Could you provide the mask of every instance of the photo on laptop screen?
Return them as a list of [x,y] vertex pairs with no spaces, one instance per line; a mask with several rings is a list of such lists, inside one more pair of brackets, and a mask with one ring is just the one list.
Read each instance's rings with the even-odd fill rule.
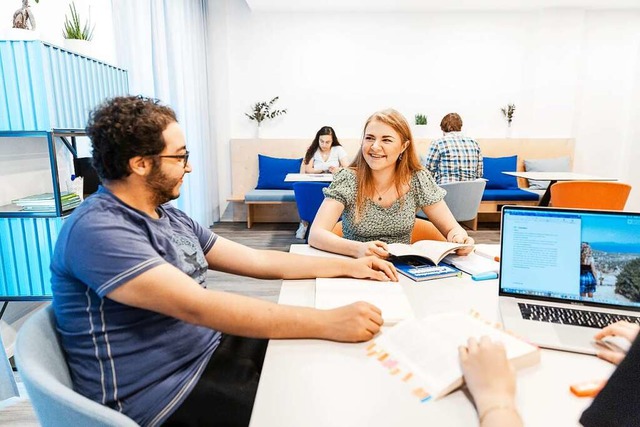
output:
[[619,306],[640,309],[640,214],[617,212],[573,210],[505,207],[503,213],[500,294],[523,295],[545,299],[575,300],[588,304]]

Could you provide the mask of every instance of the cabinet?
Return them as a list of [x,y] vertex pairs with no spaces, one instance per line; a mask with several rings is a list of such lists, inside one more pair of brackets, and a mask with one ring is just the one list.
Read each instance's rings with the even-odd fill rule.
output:
[[[64,210],[60,197],[73,170],[73,160],[78,154],[77,139],[85,134],[84,129],[89,112],[107,98],[128,93],[127,72],[111,65],[67,51],[59,47],[39,41],[0,41],[0,138],[0,300],[38,300],[51,298],[49,264],[60,228],[70,212]],[[54,194],[55,206],[53,210],[23,210],[11,202],[17,198],[49,192]]]

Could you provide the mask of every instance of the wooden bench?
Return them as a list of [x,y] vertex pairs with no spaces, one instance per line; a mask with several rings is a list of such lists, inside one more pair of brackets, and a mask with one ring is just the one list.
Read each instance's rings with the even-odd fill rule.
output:
[[[287,201],[275,198],[259,200],[246,198],[247,193],[255,189],[258,176],[258,154],[284,158],[302,158],[312,139],[232,139],[230,143],[231,165],[231,194],[227,199],[229,203],[221,218],[226,221],[246,222],[249,228],[256,222],[298,222],[299,218],[294,200]],[[478,139],[484,157],[500,157],[518,155],[517,171],[524,171],[524,160],[569,156],[573,165],[574,149],[575,140],[568,138],[544,139]],[[536,205],[538,201],[504,200],[482,201],[478,218],[479,222],[499,221],[501,205],[510,204],[521,204]],[[361,139],[340,139],[350,159],[353,159],[360,148]],[[417,155],[425,156],[431,141],[426,139],[416,139]],[[527,180],[518,178],[519,187],[524,189],[528,188]]]

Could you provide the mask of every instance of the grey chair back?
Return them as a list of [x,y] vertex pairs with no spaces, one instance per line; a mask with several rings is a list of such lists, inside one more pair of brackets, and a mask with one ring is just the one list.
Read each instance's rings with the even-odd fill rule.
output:
[[[473,230],[477,229],[477,217],[482,197],[486,184],[486,179],[479,179],[472,181],[451,182],[438,185],[447,191],[447,193],[444,199],[457,222],[463,223]],[[418,211],[417,216],[423,218],[427,218],[423,211]]]
[[86,398],[73,390],[70,374],[55,326],[55,319],[51,305],[29,317],[18,333],[15,356],[19,372],[39,420],[42,426],[66,426],[73,425],[93,427],[138,426],[134,421],[117,411]]

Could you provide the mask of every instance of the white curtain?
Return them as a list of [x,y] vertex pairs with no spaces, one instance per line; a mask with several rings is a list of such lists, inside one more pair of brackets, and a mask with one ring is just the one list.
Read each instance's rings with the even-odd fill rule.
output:
[[185,133],[193,172],[186,177],[177,206],[203,225],[209,226],[219,219],[219,209],[216,171],[210,166],[216,164],[216,152],[212,136],[207,61],[207,0],[112,0],[114,32],[116,37],[116,53],[119,66],[128,70],[130,93],[154,97],[173,108]]

